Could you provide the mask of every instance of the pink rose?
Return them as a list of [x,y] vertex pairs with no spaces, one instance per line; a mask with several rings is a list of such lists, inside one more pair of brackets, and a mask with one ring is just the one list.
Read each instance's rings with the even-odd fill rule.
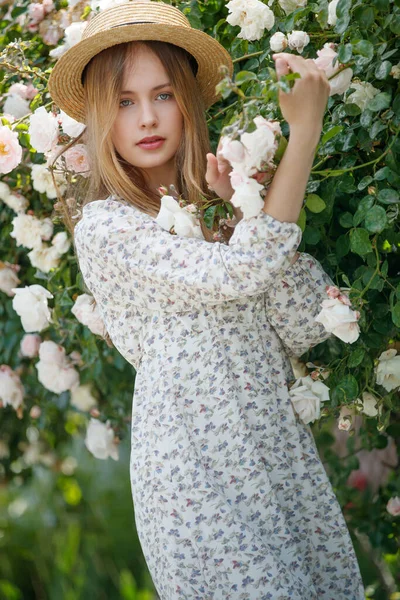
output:
[[31,407],[31,409],[29,414],[31,418],[38,419],[41,414],[41,409],[39,406],[35,405]]
[[90,169],[89,160],[85,144],[77,144],[66,151],[64,155],[65,157],[67,169],[79,173],[84,177],[88,177]]
[[337,298],[340,294],[340,289],[334,286],[327,286],[326,290],[327,294],[330,298]]
[[318,58],[314,60],[315,65],[319,68],[325,71],[328,78],[335,74],[339,69],[341,65],[338,60],[333,67],[333,60],[337,57],[337,53],[334,49],[334,44],[326,43],[323,48],[317,51]]
[[22,158],[22,148],[19,141],[17,132],[13,131],[8,126],[0,126],[0,174],[7,174],[17,167]]
[[42,341],[41,337],[36,334],[26,334],[23,338],[20,345],[20,351],[22,355],[31,358],[38,356],[39,352],[39,347]]
[[43,5],[39,3],[31,3],[28,7],[28,15],[31,20],[35,23],[38,23],[43,20],[43,19],[45,15],[45,9]]
[[400,514],[400,497],[396,496],[397,497],[392,497],[388,502],[386,507],[388,512],[392,515],[395,516],[399,516]]

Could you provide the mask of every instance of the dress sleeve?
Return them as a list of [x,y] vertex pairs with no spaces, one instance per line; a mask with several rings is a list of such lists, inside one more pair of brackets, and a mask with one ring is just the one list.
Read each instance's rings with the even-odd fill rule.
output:
[[300,253],[297,259],[290,267],[285,267],[276,279],[275,285],[270,287],[265,296],[265,305],[267,318],[284,345],[288,355],[299,357],[312,347],[330,338],[333,334],[326,331],[321,323],[315,322],[315,318],[322,308],[320,303],[327,298],[326,287],[335,285],[316,258],[307,253]]
[[145,310],[180,312],[193,310],[200,304],[211,305],[263,293],[275,285],[277,275],[289,265],[301,240],[302,229],[294,222],[282,222],[263,212],[256,216],[238,223],[228,245],[218,242],[212,243],[196,238],[189,238],[173,235],[161,228],[152,217],[130,206],[114,201],[94,201],[84,207],[82,220],[76,225],[74,234],[76,251],[85,282],[90,289],[95,287],[106,303],[109,296],[116,302]]

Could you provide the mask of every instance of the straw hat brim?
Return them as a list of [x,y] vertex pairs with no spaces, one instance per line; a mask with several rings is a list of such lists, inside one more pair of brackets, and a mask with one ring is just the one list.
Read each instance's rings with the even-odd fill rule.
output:
[[198,71],[196,77],[204,102],[206,110],[221,98],[216,94],[215,87],[221,80],[222,76],[219,70],[220,65],[226,65],[231,77],[233,73],[233,65],[231,57],[227,50],[216,40],[209,35],[196,29],[182,26],[154,23],[136,23],[132,25],[123,25],[113,30],[100,31],[81,41],[66,51],[58,60],[52,70],[48,83],[50,95],[57,106],[70,116],[81,123],[85,123],[84,89],[81,80],[83,71],[90,59],[103,50],[118,44],[138,40],[150,40],[165,41],[183,48],[194,56],[198,64]]

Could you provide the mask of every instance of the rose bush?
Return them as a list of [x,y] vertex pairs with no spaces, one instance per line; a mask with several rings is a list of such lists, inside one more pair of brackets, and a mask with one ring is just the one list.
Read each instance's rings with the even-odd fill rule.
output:
[[[400,2],[396,0],[265,0],[172,1],[189,19],[193,26],[216,37],[231,53],[236,68],[232,79],[221,69],[221,100],[207,112],[212,148],[225,138],[221,152],[234,166],[232,203],[245,209],[247,217],[262,208],[261,192],[281,160],[290,131],[281,114],[277,98],[279,90],[289,91],[297,75],[290,74],[277,81],[271,54],[278,51],[293,52],[313,60],[329,77],[331,90],[321,136],[298,223],[304,233],[299,249],[315,255],[336,283],[336,290],[328,290],[319,319],[335,335],[294,362],[294,378],[289,384],[295,410],[309,422],[355,541],[369,598],[388,597],[398,591],[400,520],[399,514],[400,476],[395,467],[388,467],[388,476],[376,486],[352,485],[351,473],[365,473],[362,462],[376,450],[400,449],[400,274],[399,270],[400,144]],[[52,155],[84,129],[50,101],[46,85],[53,63],[66,49],[78,42],[93,13],[119,1],[49,0],[33,3],[24,0],[17,4],[3,1],[0,5],[0,113],[0,200],[1,204],[0,257],[0,395],[2,424],[1,477],[11,485],[27,486],[38,465],[54,472],[61,482],[75,475],[64,475],[59,457],[65,444],[84,440],[86,452],[104,464],[118,460],[118,441],[129,440],[130,413],[135,373],[114,348],[102,339],[104,329],[83,283],[63,219],[49,166]],[[75,144],[59,162],[53,173],[62,195],[77,178],[87,179],[91,166],[83,144]],[[181,208],[173,198],[163,201],[159,224],[180,235],[200,235],[190,207]],[[206,222],[211,229],[217,218],[228,218],[225,206],[217,203],[206,209]],[[334,449],[335,434],[346,436],[346,452],[340,457]],[[33,449],[25,456],[28,431]],[[265,178],[262,182],[254,170],[262,166]],[[356,432],[353,422],[357,419],[361,424]]]

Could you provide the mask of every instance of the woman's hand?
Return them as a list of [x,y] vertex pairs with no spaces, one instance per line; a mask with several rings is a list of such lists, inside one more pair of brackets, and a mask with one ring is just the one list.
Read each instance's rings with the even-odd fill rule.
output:
[[232,170],[230,163],[219,154],[221,146],[221,139],[217,149],[217,156],[211,153],[207,153],[206,157],[207,159],[207,169],[205,177],[209,187],[215,191],[218,196],[225,201],[229,201],[234,193],[234,190],[231,185],[229,174]]
[[279,90],[279,102],[282,114],[289,125],[292,133],[293,129],[303,131],[307,135],[319,136],[322,130],[323,118],[325,112],[330,91],[330,86],[325,72],[317,67],[312,59],[305,59],[301,56],[285,53],[278,53],[271,55],[275,62],[278,80],[284,75],[294,72],[300,73],[301,78],[294,80],[294,85],[289,94]]

